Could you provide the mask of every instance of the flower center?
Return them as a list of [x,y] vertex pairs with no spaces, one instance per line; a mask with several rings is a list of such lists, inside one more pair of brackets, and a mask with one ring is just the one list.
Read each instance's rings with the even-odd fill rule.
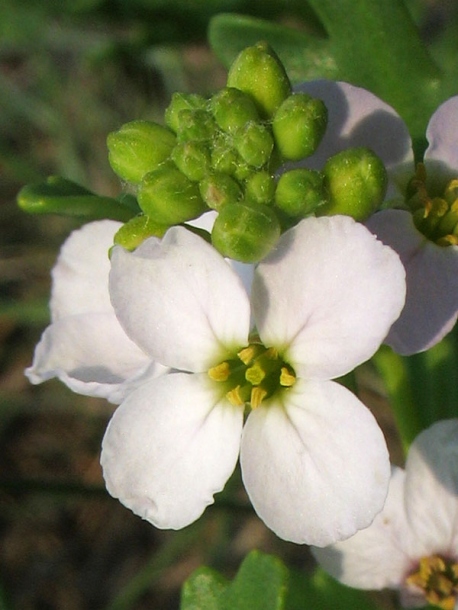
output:
[[242,406],[248,403],[252,409],[257,408],[263,400],[269,398],[278,391],[295,385],[296,377],[293,368],[281,358],[277,350],[273,347],[267,348],[261,343],[253,342],[238,352],[235,358],[224,361],[208,371],[209,378],[227,384],[226,398],[235,406]]
[[458,563],[438,555],[434,555],[429,557],[425,557],[420,560],[418,570],[407,577],[406,582],[409,585],[413,585],[423,590],[425,598],[429,603],[445,610],[453,610],[458,594]]
[[432,196],[428,191],[426,185],[426,171],[423,164],[418,164],[415,178],[410,181],[407,193],[407,204],[412,211],[414,223],[419,231],[432,241],[441,246],[458,245],[458,179],[451,180],[439,196]]

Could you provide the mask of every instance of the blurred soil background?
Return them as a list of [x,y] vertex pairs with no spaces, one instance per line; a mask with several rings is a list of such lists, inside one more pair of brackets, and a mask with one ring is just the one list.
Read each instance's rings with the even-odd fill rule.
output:
[[[209,17],[217,12],[238,11],[304,27],[300,2],[233,0],[63,0],[59,3],[48,0],[3,0],[0,9],[0,610],[172,610],[179,607],[180,585],[195,568],[206,563],[232,577],[246,553],[253,548],[277,553],[290,564],[305,570],[312,562],[305,548],[282,542],[268,531],[250,509],[236,473],[215,505],[197,523],[180,532],[160,532],[123,507],[105,492],[99,464],[100,443],[113,407],[104,401],[75,395],[56,380],[32,387],[22,373],[32,360],[34,347],[48,322],[49,273],[61,243],[79,221],[54,216],[30,217],[18,210],[15,199],[20,187],[57,173],[101,194],[117,196],[122,188],[107,162],[106,135],[127,121],[142,118],[160,121],[173,91],[193,91],[208,95],[225,83],[226,71],[205,43]],[[394,460],[401,459],[382,389],[369,366],[361,371],[360,379],[364,400],[374,408],[391,443]],[[417,21],[427,25],[426,36],[438,36],[451,4],[410,2]]]

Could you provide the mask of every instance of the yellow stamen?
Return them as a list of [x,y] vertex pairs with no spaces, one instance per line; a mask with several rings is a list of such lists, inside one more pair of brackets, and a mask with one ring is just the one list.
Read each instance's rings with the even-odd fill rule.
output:
[[296,379],[295,375],[286,367],[282,367],[281,369],[280,380],[280,385],[286,387],[290,387],[295,384]]
[[241,386],[237,386],[234,388],[226,393],[226,397],[233,406],[242,406],[245,404],[245,400],[243,400],[241,394],[240,389],[241,391]]
[[251,344],[237,353],[238,358],[247,366],[258,356],[263,352],[265,348],[259,344]]
[[208,374],[210,378],[216,381],[227,381],[230,375],[231,370],[228,362],[224,361],[218,365],[209,369]]
[[458,564],[444,558],[438,555],[428,557],[424,557],[420,560],[418,570],[406,578],[406,584],[414,586],[422,590],[426,600],[430,603],[437,606],[443,610],[453,610],[458,594]]
[[267,391],[261,387],[257,386],[252,388],[250,400],[251,408],[254,409],[258,408],[267,394]]

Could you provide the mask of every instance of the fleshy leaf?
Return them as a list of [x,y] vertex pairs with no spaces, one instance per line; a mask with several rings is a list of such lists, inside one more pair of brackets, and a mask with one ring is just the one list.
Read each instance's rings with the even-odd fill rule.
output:
[[286,610],[286,599],[288,588],[288,571],[279,558],[253,549],[246,557],[242,563],[232,583],[227,586],[222,576],[207,568],[199,568],[185,583],[182,591],[181,610]]
[[205,566],[197,569],[187,580],[183,585],[181,597],[181,610],[218,610],[221,608],[220,603],[221,595],[227,588],[229,583],[217,572]]
[[[308,610],[329,609],[336,610],[347,610],[351,609],[364,610],[376,610],[379,606],[370,600],[366,592],[356,589],[344,586],[325,573],[322,569],[318,568],[310,578],[305,578],[303,574],[292,573],[291,578],[290,597],[293,599],[288,598],[288,610],[295,610],[299,608],[305,608]],[[298,601],[292,597],[295,592],[294,583],[302,576],[302,581],[300,589],[301,597],[296,593]],[[302,599],[302,605],[300,605],[300,599]],[[303,600],[307,600],[306,606]]]
[[35,214],[57,214],[80,217],[86,220],[109,219],[121,221],[127,221],[139,212],[139,207],[135,209],[136,203],[132,198],[123,198],[119,200],[109,197],[95,195],[90,191],[74,182],[59,176],[50,176],[45,181],[27,185],[21,189],[17,197],[19,207],[25,212]]

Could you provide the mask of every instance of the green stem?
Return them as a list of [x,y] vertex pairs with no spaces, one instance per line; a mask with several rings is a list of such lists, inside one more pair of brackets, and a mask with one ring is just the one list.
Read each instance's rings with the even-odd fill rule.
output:
[[398,430],[405,453],[406,453],[412,441],[422,429],[422,422],[415,403],[410,382],[409,372],[406,360],[386,346],[382,346],[373,357],[373,361],[384,383],[396,421]]

